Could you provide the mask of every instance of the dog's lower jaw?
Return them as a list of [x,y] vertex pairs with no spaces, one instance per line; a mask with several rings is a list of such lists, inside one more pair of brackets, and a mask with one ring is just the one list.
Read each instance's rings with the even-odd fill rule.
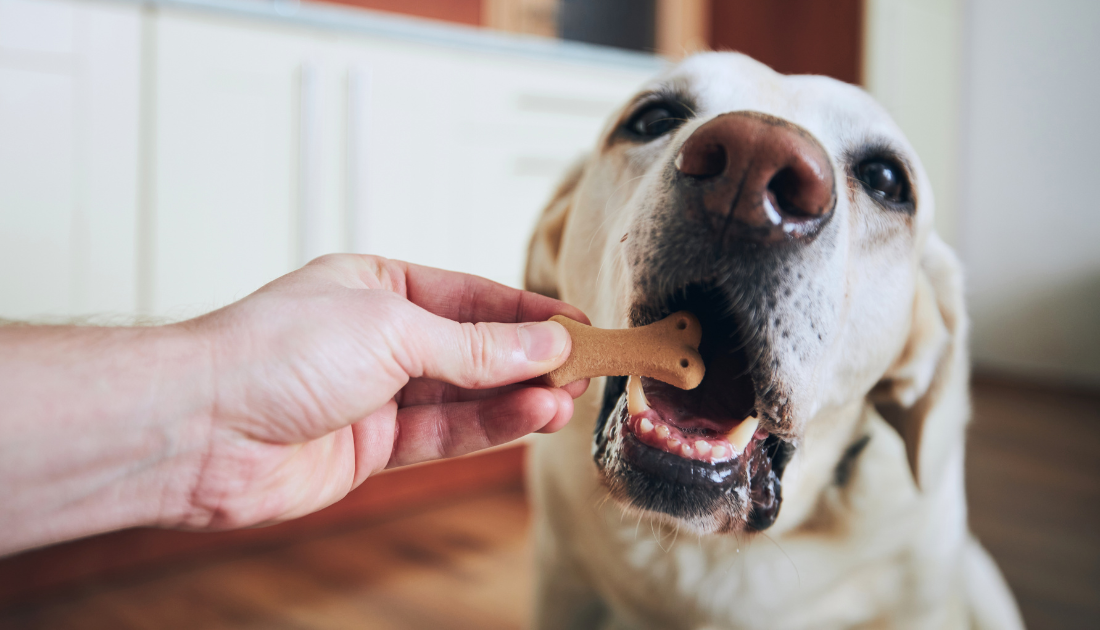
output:
[[716,462],[695,461],[649,446],[632,433],[628,425],[627,377],[608,377],[593,437],[592,455],[612,496],[629,510],[637,510],[663,521],[682,526],[699,534],[764,531],[776,521],[782,500],[781,491],[781,473],[795,450],[791,443],[772,436],[752,442],[740,454],[728,461]]

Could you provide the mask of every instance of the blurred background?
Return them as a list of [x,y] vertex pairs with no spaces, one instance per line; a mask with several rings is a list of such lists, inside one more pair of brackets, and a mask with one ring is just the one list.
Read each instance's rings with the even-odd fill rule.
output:
[[[891,112],[921,155],[936,193],[938,232],[958,251],[967,268],[975,395],[968,467],[972,527],[999,560],[1032,628],[1084,628],[1100,617],[1100,325],[1100,219],[1092,189],[1099,175],[1100,4],[1091,0],[435,0],[0,0],[0,318],[109,323],[186,318],[225,305],[326,251],[366,252],[480,274],[519,287],[527,239],[537,213],[567,166],[591,146],[608,117],[643,81],[672,61],[699,49],[742,50],[782,72],[824,74],[864,86]],[[317,515],[281,527],[206,536],[148,530],[121,532],[0,559],[0,627],[164,628],[517,627],[523,623],[532,584],[520,445],[469,458],[394,472]]]

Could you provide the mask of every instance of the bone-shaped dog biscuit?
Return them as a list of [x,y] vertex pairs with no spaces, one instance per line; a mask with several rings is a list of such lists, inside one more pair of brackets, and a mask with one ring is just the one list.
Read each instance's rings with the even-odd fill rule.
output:
[[572,351],[564,364],[546,375],[549,383],[555,388],[580,379],[602,376],[645,376],[671,384],[682,389],[694,389],[702,381],[705,369],[702,359],[697,350],[702,336],[701,325],[695,316],[686,311],[681,311],[646,326],[614,330],[596,328],[559,315],[551,318],[565,327],[572,339]]

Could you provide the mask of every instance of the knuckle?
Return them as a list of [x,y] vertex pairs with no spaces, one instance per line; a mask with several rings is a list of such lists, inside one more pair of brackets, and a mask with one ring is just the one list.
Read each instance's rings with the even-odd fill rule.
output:
[[466,375],[465,387],[474,388],[485,386],[493,380],[495,349],[495,343],[492,330],[486,323],[465,323],[461,325],[464,331],[469,370]]
[[338,266],[346,256],[345,254],[328,253],[314,258],[306,265],[334,266]]

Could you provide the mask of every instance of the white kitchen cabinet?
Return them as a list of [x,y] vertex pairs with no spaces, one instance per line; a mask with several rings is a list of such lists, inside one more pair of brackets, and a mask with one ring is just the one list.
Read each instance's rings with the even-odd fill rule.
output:
[[135,310],[135,232],[137,225],[140,12],[136,6],[39,0],[0,0],[0,318],[38,318],[74,315],[78,313],[127,314]]
[[371,105],[365,118],[370,129],[361,152],[368,161],[364,215],[365,232],[356,244],[363,251],[474,273],[516,286],[520,284],[526,243],[537,215],[567,167],[592,146],[607,117],[641,82],[643,74],[593,70],[572,64],[550,63],[468,51],[426,50],[414,57],[405,52],[361,45],[355,48],[357,67],[369,69],[372,77]]
[[154,313],[180,317],[208,310],[241,297],[297,265],[297,215],[299,98],[303,64],[313,39],[307,36],[197,15],[165,12],[156,19],[152,32],[155,59],[153,180],[152,184],[151,283],[147,306]]
[[209,0],[199,5],[184,0],[120,3],[0,0],[0,259],[0,317],[118,312],[181,318],[204,312],[239,298],[318,255],[338,251],[366,252],[474,273],[519,286],[526,243],[537,214],[567,166],[590,148],[607,117],[659,66],[658,59],[589,49],[503,39],[470,30],[367,17],[362,13],[304,6],[294,17],[281,16],[267,3]]

